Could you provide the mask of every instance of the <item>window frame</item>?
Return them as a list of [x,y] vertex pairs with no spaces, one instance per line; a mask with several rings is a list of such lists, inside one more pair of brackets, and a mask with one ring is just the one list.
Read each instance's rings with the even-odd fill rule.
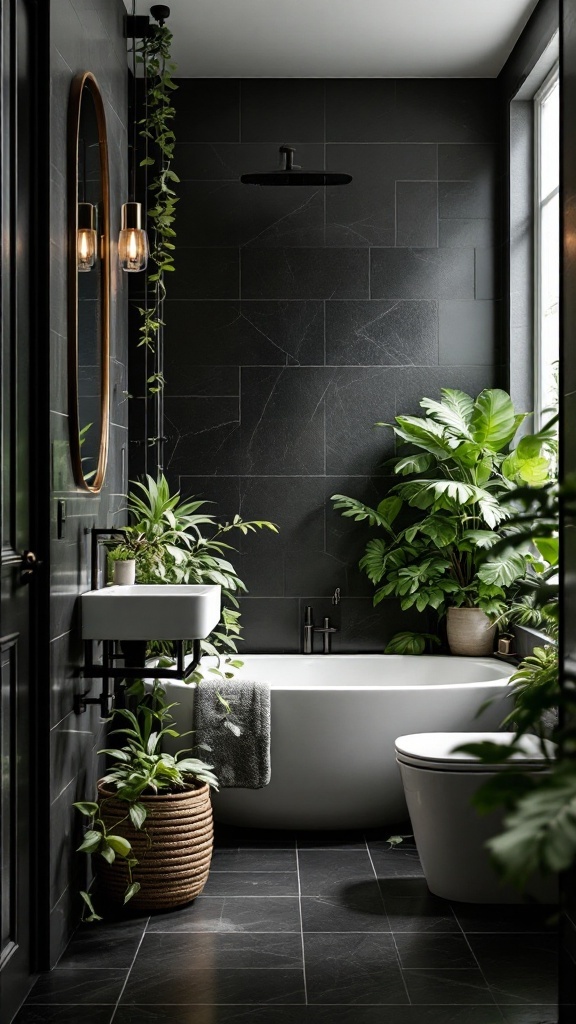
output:
[[534,147],[533,158],[534,180],[533,215],[534,291],[533,360],[533,390],[534,430],[538,431],[544,424],[542,386],[542,304],[541,300],[542,286],[542,217],[545,206],[559,193],[560,183],[544,197],[541,196],[542,110],[543,103],[552,90],[560,82],[559,63],[557,60],[533,97],[534,125]]

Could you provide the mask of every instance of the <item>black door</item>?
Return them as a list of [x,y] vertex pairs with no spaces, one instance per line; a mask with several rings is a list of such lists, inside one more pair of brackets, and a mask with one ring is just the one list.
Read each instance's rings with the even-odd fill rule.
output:
[[38,768],[36,664],[39,640],[36,627],[41,582],[37,567],[39,482],[35,467],[38,422],[37,382],[38,294],[37,181],[39,169],[37,139],[34,124],[37,117],[35,94],[36,5],[25,0],[2,0],[0,10],[0,214],[1,234],[0,269],[1,411],[2,440],[1,487],[0,724],[0,922],[0,1020],[9,1022],[29,989],[36,960],[37,865],[34,858],[38,825],[37,775]]

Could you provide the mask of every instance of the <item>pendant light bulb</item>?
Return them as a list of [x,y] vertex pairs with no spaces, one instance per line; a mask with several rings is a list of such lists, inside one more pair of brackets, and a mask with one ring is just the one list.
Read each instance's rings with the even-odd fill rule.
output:
[[120,266],[124,272],[139,272],[145,270],[147,265],[149,252],[147,233],[142,227],[141,220],[141,204],[136,202],[129,202],[122,205],[122,216],[118,247]]
[[77,268],[79,272],[88,272],[95,266],[97,253],[97,236],[95,228],[94,207],[92,203],[80,202],[78,206],[77,254]]

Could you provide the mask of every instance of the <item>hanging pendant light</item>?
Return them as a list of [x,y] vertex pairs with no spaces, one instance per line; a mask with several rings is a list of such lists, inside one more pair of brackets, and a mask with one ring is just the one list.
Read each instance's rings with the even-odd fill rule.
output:
[[144,270],[147,266],[149,251],[147,233],[142,227],[142,205],[137,202],[131,201],[122,205],[121,229],[119,234],[118,251],[120,265],[123,271],[130,272],[138,272]]
[[97,253],[97,236],[95,228],[95,209],[92,203],[85,202],[78,202],[77,255],[77,268],[79,272],[88,272],[95,266]]
[[[132,84],[133,88],[132,97],[132,150],[131,183],[130,198],[128,202],[122,205],[121,216],[121,226],[118,243],[118,255],[121,269],[126,272],[140,272],[146,269],[149,255],[149,244],[146,230],[142,226],[142,204],[135,201],[136,189],[137,141],[137,116],[136,37],[133,29],[132,40]],[[135,25],[135,0],[132,6],[132,25]]]

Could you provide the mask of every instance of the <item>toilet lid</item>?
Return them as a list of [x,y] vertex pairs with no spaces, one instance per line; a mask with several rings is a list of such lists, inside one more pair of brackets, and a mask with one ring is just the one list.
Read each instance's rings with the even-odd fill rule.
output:
[[[511,763],[521,763],[522,767],[529,766],[543,766],[547,763],[541,749],[539,739],[532,735],[524,735],[519,742],[522,749],[521,753],[515,754],[506,763],[493,765],[478,762],[470,753],[454,752],[454,748],[464,744],[486,741],[508,746],[516,736],[511,732],[458,732],[442,733],[421,733],[402,736],[396,739],[395,744],[398,762],[429,769],[434,768],[458,771],[483,771],[504,769]],[[555,758],[555,744],[546,740],[546,747],[549,758]]]

